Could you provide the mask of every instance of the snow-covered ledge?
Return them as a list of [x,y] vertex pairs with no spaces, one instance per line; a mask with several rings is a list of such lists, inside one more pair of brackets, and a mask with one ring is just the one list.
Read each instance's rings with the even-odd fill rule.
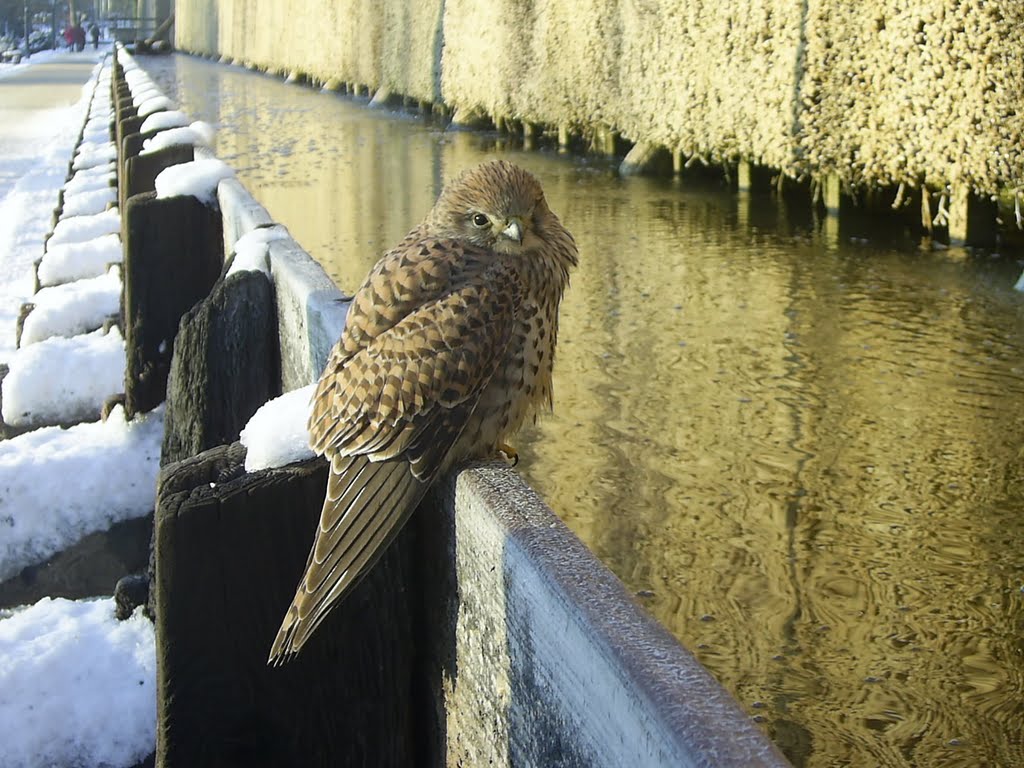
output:
[[[447,764],[487,765],[700,766],[787,766],[788,762],[709,672],[633,600],[619,580],[587,549],[510,467],[493,463],[466,469],[449,479],[422,504],[413,520],[428,548],[448,548],[453,556],[438,567],[453,570],[437,580],[457,587],[439,598],[448,610],[438,610],[432,639],[439,709],[446,719],[437,749]],[[343,326],[347,303],[320,266],[290,238],[268,243],[280,328],[283,390],[295,390],[315,380]],[[228,230],[236,240],[249,228],[268,226],[270,220],[239,183],[226,179],[218,194]],[[252,428],[261,416],[270,423],[263,431],[279,443],[286,431],[261,410],[249,423]],[[281,410],[296,408],[280,397]]]

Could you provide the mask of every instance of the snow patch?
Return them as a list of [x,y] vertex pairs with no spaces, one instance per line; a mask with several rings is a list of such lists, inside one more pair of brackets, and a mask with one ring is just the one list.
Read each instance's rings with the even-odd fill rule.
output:
[[98,214],[83,216],[75,216],[62,219],[54,226],[53,234],[47,244],[49,248],[55,245],[67,243],[79,243],[113,233],[119,233],[121,226],[119,210],[115,207]]
[[38,274],[41,285],[50,286],[84,278],[96,277],[104,273],[111,263],[121,263],[123,256],[119,234],[108,234],[91,240],[54,245],[51,237],[51,245],[43,257],[38,269]]
[[218,183],[223,179],[234,177],[235,171],[222,161],[214,158],[207,158],[179,164],[167,168],[158,174],[155,180],[156,198],[164,198],[187,195],[191,195],[207,205],[214,205],[216,201],[216,191]]
[[190,120],[186,114],[178,109],[154,113],[145,118],[139,129],[139,134],[144,134],[174,128],[181,127],[189,125]]
[[116,164],[112,162],[104,166],[102,165],[87,169],[82,169],[75,172],[72,178],[68,180],[64,186],[65,192],[72,191],[77,191],[83,188],[89,188],[94,189],[100,181],[109,184],[116,179]]
[[39,342],[51,337],[71,337],[91,331],[101,326],[108,317],[119,312],[122,285],[119,268],[115,267],[105,274],[93,278],[77,280],[66,284],[42,289],[31,298],[34,308],[25,319],[21,339],[22,347]]
[[66,190],[62,211],[62,217],[68,217],[99,214],[106,210],[108,205],[117,201],[117,189],[106,185],[90,190],[73,191],[69,194]]
[[109,140],[99,144],[82,143],[74,159],[72,166],[73,170],[87,169],[99,166],[105,166],[117,159],[117,152],[115,144]]
[[234,258],[227,274],[229,276],[238,272],[247,271],[260,271],[271,277],[268,258],[269,252],[268,244],[273,241],[286,239],[290,237],[287,229],[279,225],[255,229],[241,236],[236,242],[234,248]]
[[[46,427],[0,442],[0,494],[5,502],[0,510],[0,581],[6,580],[28,565],[42,561],[74,544],[87,534],[108,529],[114,523],[148,514],[154,509],[163,431],[163,406],[128,423],[122,407],[117,405],[105,422],[83,423],[68,428]],[[73,480],[73,492],[69,491],[68,482]]]
[[141,117],[146,117],[156,112],[164,110],[171,110],[175,108],[174,102],[162,95],[158,95],[147,99],[138,106],[137,114]]
[[53,337],[17,350],[9,360],[9,372],[0,385],[2,389],[2,416],[7,425],[25,426],[37,423],[67,423],[98,417],[105,398],[124,390],[125,343],[116,327],[105,334],[100,330],[68,338]]
[[143,141],[143,150],[139,153],[144,155],[156,152],[167,147],[183,145],[200,146],[207,146],[203,135],[189,126],[161,130],[152,137]]
[[153,749],[156,727],[155,639],[153,625],[138,611],[125,622],[116,621],[114,599],[83,601],[46,598],[0,622],[0,733],[4,734],[2,765],[6,768],[34,768],[38,766],[104,766],[126,768],[143,760]]
[[278,467],[313,457],[316,453],[310,448],[307,423],[311,408],[311,399],[315,391],[316,384],[297,389],[269,401],[259,408],[241,432],[240,440],[247,450],[245,468],[248,473],[267,468]]

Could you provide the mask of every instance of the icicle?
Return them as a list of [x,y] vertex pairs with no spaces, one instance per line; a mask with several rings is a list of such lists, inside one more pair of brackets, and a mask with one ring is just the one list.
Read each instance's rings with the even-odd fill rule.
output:
[[899,185],[897,192],[896,197],[891,207],[893,210],[897,210],[902,207],[904,194],[905,190],[905,185],[901,182]]
[[947,226],[948,218],[948,212],[946,208],[946,195],[943,193],[940,197],[937,214],[933,220],[932,225],[942,227]]

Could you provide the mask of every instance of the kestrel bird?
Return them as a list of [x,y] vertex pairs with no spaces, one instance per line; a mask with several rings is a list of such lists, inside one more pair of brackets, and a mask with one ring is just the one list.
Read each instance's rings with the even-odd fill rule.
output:
[[504,441],[542,406],[550,407],[559,304],[579,255],[574,240],[548,206],[539,183],[531,174],[506,161],[493,161],[469,170],[445,187],[427,217],[373,267],[350,304],[345,327],[316,386],[308,425],[311,446],[331,461],[326,496],[307,567],[272,647],[269,662],[279,664],[298,652],[333,606],[358,583],[400,531],[433,481],[462,461],[512,453]]

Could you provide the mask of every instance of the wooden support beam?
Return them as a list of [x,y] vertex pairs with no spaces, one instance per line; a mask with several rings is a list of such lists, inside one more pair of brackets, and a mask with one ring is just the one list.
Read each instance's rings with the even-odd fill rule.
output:
[[223,264],[223,234],[219,210],[204,205],[192,196],[160,198],[152,192],[129,197],[123,213],[124,253],[124,312],[126,348],[125,411],[129,418],[152,409],[165,400],[167,380],[175,338],[182,315],[208,294],[220,274]]
[[602,124],[595,127],[593,143],[595,152],[609,156],[614,156],[617,152],[618,134],[609,126]]
[[841,212],[843,199],[842,190],[842,183],[840,177],[836,174],[829,174],[822,180],[823,188],[823,200],[828,216],[832,217],[839,216]]
[[560,153],[568,152],[571,139],[570,126],[563,123],[558,126],[558,148]]
[[270,281],[261,271],[242,271],[218,281],[209,295],[183,316],[175,341],[168,381],[161,466],[191,457],[216,446],[235,442],[248,421],[261,405],[280,394],[277,318]]
[[948,226],[950,243],[954,245],[977,246],[990,246],[995,244],[997,231],[997,205],[989,199],[975,195],[966,187],[952,189],[948,212]]
[[269,648],[304,568],[326,488],[327,463],[319,459],[278,469],[245,473],[243,446],[234,443],[166,467],[160,478],[156,513],[154,598],[157,652],[157,764],[166,768],[212,768],[229,765],[269,768],[273,766],[414,766],[416,718],[432,719],[433,713],[414,709],[411,680],[417,644],[414,632],[419,579],[412,573],[410,530],[404,531],[348,597],[329,614],[299,656],[280,667],[267,666]]
[[535,142],[540,133],[539,128],[535,125],[524,120],[522,126],[524,146],[524,149],[531,150],[535,148]]
[[749,160],[741,160],[737,163],[736,170],[737,189],[741,192],[770,192],[771,185],[772,169],[759,165]]
[[637,142],[630,150],[619,166],[619,175],[624,176],[640,175],[650,171],[656,159],[660,146],[646,142]]
[[685,166],[685,157],[681,149],[677,148],[672,150],[671,154],[672,156],[672,168],[674,176],[680,176]]

